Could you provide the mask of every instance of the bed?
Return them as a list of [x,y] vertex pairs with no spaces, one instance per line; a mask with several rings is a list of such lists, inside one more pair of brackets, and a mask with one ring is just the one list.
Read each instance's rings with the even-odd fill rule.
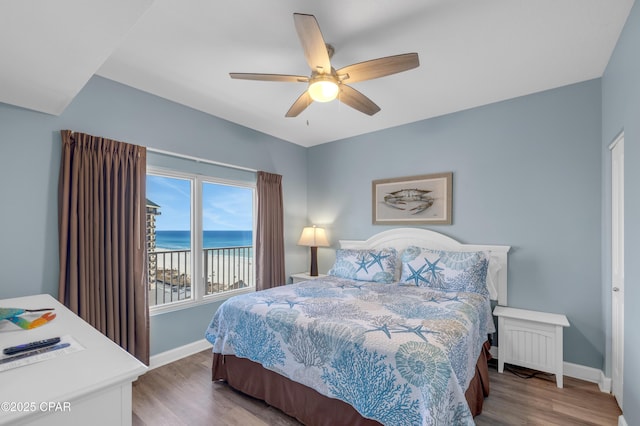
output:
[[336,251],[336,261],[327,277],[229,298],[214,315],[204,336],[213,344],[212,379],[226,381],[232,388],[265,401],[308,425],[390,425],[473,424],[473,417],[481,412],[483,399],[489,392],[487,361],[488,356],[488,336],[495,331],[489,300],[507,305],[507,246],[462,244],[442,234],[420,228],[400,228],[381,232],[364,241],[340,241],[340,249]]

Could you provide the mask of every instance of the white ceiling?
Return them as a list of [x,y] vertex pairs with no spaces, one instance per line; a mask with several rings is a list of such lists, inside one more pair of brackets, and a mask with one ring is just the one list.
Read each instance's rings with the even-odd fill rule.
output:
[[[216,1],[194,0],[3,0],[0,5],[0,102],[60,115],[91,77],[96,74],[302,146],[309,146],[379,130],[602,76],[634,0],[283,0],[277,1],[255,0]],[[326,42],[336,47],[331,63],[336,69],[357,62],[402,53],[419,52],[420,68],[378,79],[352,84],[382,108],[380,112],[370,117],[336,101],[324,104],[313,103],[296,118],[285,118],[286,111],[305,89],[306,84],[231,80],[229,72],[272,73],[310,75],[293,22],[293,12],[315,14]]]

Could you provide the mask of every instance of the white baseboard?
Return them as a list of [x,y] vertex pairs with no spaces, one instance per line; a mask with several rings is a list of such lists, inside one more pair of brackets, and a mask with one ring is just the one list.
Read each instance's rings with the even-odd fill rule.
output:
[[606,393],[611,393],[611,378],[606,377],[603,371],[595,368],[580,365],[567,362],[563,362],[563,369],[564,375],[590,382],[598,384],[600,391]]
[[203,339],[198,341],[176,348],[161,353],[150,357],[150,361],[149,370],[154,369],[202,351],[207,349],[211,349],[213,345],[205,339]]
[[[598,369],[568,362],[563,362],[563,374],[566,376],[594,383],[598,384],[600,391],[606,393],[611,393],[611,378],[606,377],[603,371]],[[496,346],[492,346],[490,352],[493,357],[498,359],[499,352],[499,348]]]
[[618,426],[628,426],[628,425],[623,415],[620,415],[618,419]]

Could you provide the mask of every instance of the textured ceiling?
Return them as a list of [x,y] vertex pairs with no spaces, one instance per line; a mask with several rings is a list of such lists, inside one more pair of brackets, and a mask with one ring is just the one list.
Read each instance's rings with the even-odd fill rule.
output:
[[[335,1],[285,0],[280,1],[246,0],[219,2],[199,0],[56,0],[10,0],[0,2],[0,102],[53,114],[61,114],[94,73],[113,80],[294,143],[309,146],[387,128],[598,77],[602,75],[634,0],[374,0]],[[331,64],[336,68],[375,58],[409,52],[419,53],[420,68],[352,85],[380,106],[382,111],[370,117],[336,101],[324,104],[314,103],[296,118],[284,118],[287,110],[307,86],[302,83],[261,82],[229,79],[229,71],[310,75],[293,22],[293,12],[315,14],[326,41],[336,48]]]

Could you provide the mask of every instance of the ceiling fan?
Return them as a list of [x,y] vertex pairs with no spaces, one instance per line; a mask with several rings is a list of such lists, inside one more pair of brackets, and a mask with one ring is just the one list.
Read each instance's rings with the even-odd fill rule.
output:
[[354,64],[335,70],[330,63],[330,59],[333,53],[333,47],[325,43],[317,21],[314,15],[294,13],[294,23],[303,48],[306,60],[311,69],[311,76],[275,74],[245,73],[230,73],[230,77],[236,79],[284,82],[297,82],[308,83],[308,88],[293,104],[287,113],[285,117],[296,117],[314,101],[321,102],[327,102],[337,98],[342,102],[353,108],[370,116],[380,111],[380,107],[363,94],[346,84],[369,80],[409,70],[419,66],[418,53],[409,53],[375,59]]

